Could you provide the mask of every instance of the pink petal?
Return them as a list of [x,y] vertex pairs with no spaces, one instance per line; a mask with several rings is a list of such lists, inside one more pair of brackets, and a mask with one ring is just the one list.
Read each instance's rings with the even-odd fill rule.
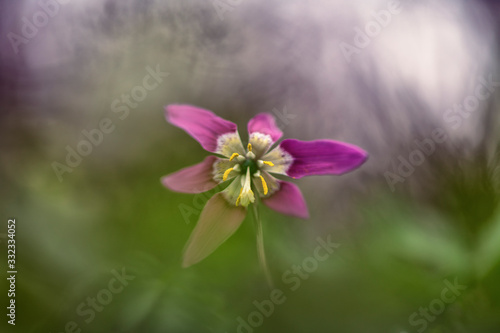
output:
[[280,189],[268,198],[262,200],[263,204],[278,212],[288,215],[295,216],[301,218],[309,218],[309,214],[306,202],[299,188],[295,184],[288,182],[280,181]]
[[237,125],[232,122],[228,121],[217,116],[211,111],[188,105],[169,105],[165,108],[167,121],[176,126],[183,129],[202,145],[205,150],[215,153],[219,151],[218,142],[219,138],[226,134],[232,135],[237,132]]
[[180,170],[172,174],[162,177],[161,181],[163,185],[173,191],[185,193],[201,193],[209,190],[218,185],[213,179],[213,165],[219,159],[215,156],[208,156],[203,162]]
[[243,208],[230,205],[221,193],[217,193],[208,201],[201,214],[199,220],[186,245],[183,260],[183,267],[188,267],[200,261],[212,253],[234,233],[239,228],[245,217],[247,211]]
[[281,137],[283,133],[277,126],[274,118],[271,114],[267,113],[259,113],[249,121],[247,126],[249,134],[256,132],[269,135],[272,139],[273,143],[274,142],[278,141]]
[[288,176],[295,178],[299,178],[310,175],[324,175],[328,174],[337,175],[352,171],[361,165],[367,160],[368,156],[367,152],[356,146],[341,142],[330,140],[318,140],[306,142],[293,139],[288,139],[281,142],[279,147],[291,155],[293,159],[292,164],[286,172]]

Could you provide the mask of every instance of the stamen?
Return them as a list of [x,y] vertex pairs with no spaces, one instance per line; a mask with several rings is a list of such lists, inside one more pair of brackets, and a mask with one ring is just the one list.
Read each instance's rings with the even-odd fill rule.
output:
[[237,160],[240,162],[244,162],[246,159],[244,156],[240,155],[237,157]]
[[238,197],[237,198],[235,205],[238,206],[241,200],[242,192],[243,188],[241,188],[240,191],[240,193]]
[[229,160],[231,161],[235,158],[239,156],[239,154],[237,153],[233,153],[230,158]]
[[266,182],[263,176],[261,174],[260,176],[260,180],[261,178],[264,194],[265,195],[267,195],[268,191],[268,187]]
[[274,166],[274,163],[269,161],[258,160],[257,163],[258,167],[262,167],[263,165],[267,165],[271,167]]
[[229,175],[234,168],[230,168],[226,170],[223,175],[223,181],[226,181]]
[[247,148],[250,153],[252,151],[252,147],[251,143],[248,143]]

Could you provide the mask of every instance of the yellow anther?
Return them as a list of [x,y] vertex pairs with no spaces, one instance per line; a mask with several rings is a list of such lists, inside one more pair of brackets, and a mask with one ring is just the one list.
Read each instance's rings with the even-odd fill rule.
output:
[[252,147],[251,143],[248,143],[247,148],[250,153],[252,151]]
[[273,165],[275,164],[269,161],[263,161],[262,160],[263,164],[270,166],[271,167],[275,166]]
[[260,176],[260,180],[261,178],[264,194],[265,195],[267,195],[268,191],[268,187],[266,182],[263,176],[261,174]]
[[229,160],[231,161],[235,158],[239,156],[239,154],[237,153],[233,153],[230,158]]
[[223,175],[223,181],[226,181],[228,177],[231,172],[232,170],[233,172],[233,168],[230,168],[226,170]]
[[234,205],[238,206],[240,202],[242,194],[243,187],[242,189],[241,187],[240,192],[240,193],[238,197],[237,196],[236,204]]

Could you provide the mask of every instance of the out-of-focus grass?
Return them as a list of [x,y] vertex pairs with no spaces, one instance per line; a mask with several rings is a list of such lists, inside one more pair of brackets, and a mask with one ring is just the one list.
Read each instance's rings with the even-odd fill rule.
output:
[[[238,326],[237,317],[247,318],[256,309],[253,302],[269,299],[269,292],[256,258],[254,232],[251,219],[247,218],[241,229],[213,254],[199,264],[187,269],[180,268],[182,249],[196,221],[195,215],[187,225],[179,209],[180,203],[194,208],[192,195],[171,193],[160,185],[160,175],[199,161],[203,154],[184,155],[183,142],[177,142],[174,150],[168,143],[147,147],[143,158],[118,167],[111,165],[105,169],[90,160],[84,171],[71,174],[63,183],[56,183],[37,172],[34,166],[25,169],[25,182],[15,195],[22,199],[10,203],[18,215],[19,308],[18,327],[27,332],[62,332],[68,321],[75,321],[83,331],[102,332],[235,332]],[[329,230],[322,234],[311,234],[311,227],[326,222],[317,220],[322,213],[312,210],[310,220],[290,219],[262,207],[268,256],[277,287],[283,291],[286,299],[256,332],[332,332],[412,332],[417,330],[409,324],[409,316],[440,296],[446,279],[452,282],[456,279],[468,289],[429,324],[428,332],[492,332],[499,327],[500,289],[497,282],[500,275],[499,243],[500,213],[483,222],[472,247],[465,227],[432,207],[386,194],[382,187],[379,197],[365,198],[355,205],[357,221],[342,221],[347,215],[338,216],[332,211],[326,224],[331,224],[331,239],[341,246],[293,291],[290,282],[282,280],[282,274],[313,254],[318,236],[326,239]],[[123,267],[136,278],[87,324],[76,312],[78,305],[108,286],[113,269],[120,271]],[[359,227],[338,232],[334,226],[350,222]]]

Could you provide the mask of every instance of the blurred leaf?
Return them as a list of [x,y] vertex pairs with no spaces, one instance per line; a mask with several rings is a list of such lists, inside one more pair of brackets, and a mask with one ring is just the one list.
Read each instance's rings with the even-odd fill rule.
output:
[[475,256],[475,262],[478,276],[481,278],[485,277],[488,273],[500,260],[500,212],[499,210],[491,222],[491,223],[484,228],[480,233],[478,240],[478,247]]
[[125,328],[130,329],[135,328],[141,321],[145,320],[150,313],[153,312],[153,307],[159,300],[164,290],[164,284],[159,281],[154,281],[147,284],[143,284],[141,287],[136,289],[133,294],[129,296],[132,301],[127,303],[125,309],[123,310],[124,316],[123,324]]

